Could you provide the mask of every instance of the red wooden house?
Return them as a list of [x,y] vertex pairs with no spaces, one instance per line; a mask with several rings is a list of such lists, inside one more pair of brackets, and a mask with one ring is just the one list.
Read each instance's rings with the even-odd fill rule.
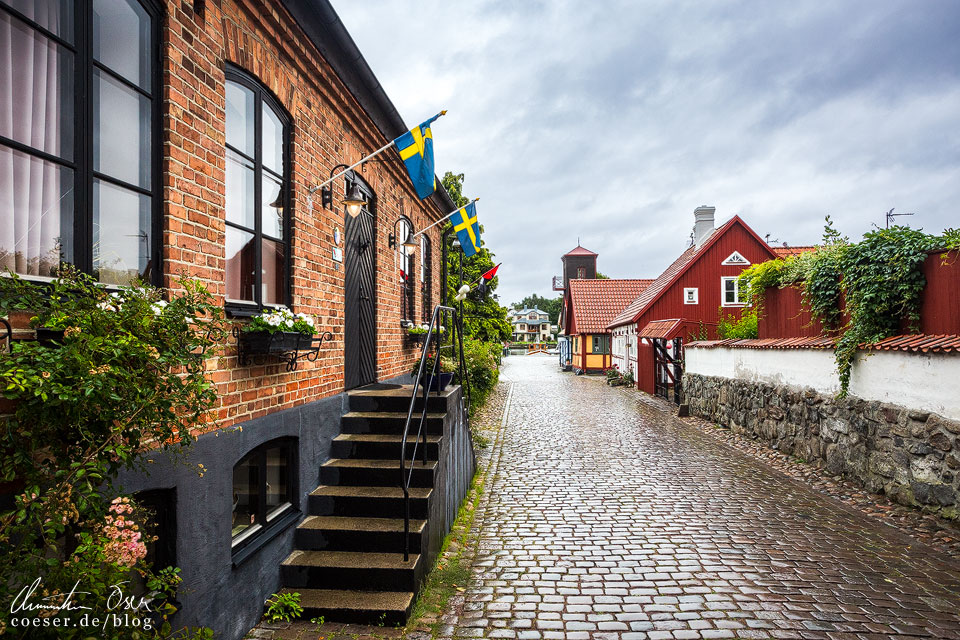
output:
[[695,211],[694,244],[687,249],[637,298],[607,325],[613,336],[612,364],[622,371],[633,372],[640,390],[678,398],[679,386],[674,384],[681,374],[682,342],[702,338],[715,338],[718,314],[739,316],[743,307],[736,279],[743,269],[753,264],[778,257],[777,253],[737,215],[718,228],[714,228],[714,207],[700,206]]

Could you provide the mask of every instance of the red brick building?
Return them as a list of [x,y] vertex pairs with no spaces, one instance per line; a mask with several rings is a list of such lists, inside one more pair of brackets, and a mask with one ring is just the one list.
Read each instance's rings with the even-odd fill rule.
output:
[[[62,258],[110,284],[123,285],[138,275],[168,288],[180,273],[203,280],[237,323],[277,304],[316,317],[319,330],[332,332],[314,362],[300,361],[295,371],[273,358],[240,364],[235,341],[207,364],[221,401],[209,431],[243,427],[199,438],[190,457],[210,470],[203,478],[176,463],[158,461],[149,477],[133,474],[123,478],[127,490],[150,492],[163,511],[170,559],[182,567],[185,586],[179,623],[208,625],[227,638],[239,637],[257,621],[264,599],[279,588],[279,565],[292,549],[294,517],[237,524],[237,481],[251,464],[282,475],[288,513],[302,513],[349,405],[345,391],[368,383],[401,381],[419,350],[407,342],[401,321],[422,321],[440,300],[440,225],[425,233],[415,254],[408,258],[390,236],[424,228],[454,207],[444,190],[419,201],[397,153],[392,149],[332,184],[332,207],[311,187],[327,179],[338,165],[351,165],[417,123],[400,117],[327,0],[79,0],[75,2],[0,0],[0,265],[30,278],[48,278]],[[341,204],[346,188],[355,182],[368,201],[364,213],[352,218]],[[414,120],[433,114],[406,114]],[[442,143],[442,120],[435,128]]]

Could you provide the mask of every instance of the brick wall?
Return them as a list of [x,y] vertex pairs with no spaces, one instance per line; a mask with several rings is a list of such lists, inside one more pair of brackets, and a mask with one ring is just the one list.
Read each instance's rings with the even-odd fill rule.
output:
[[[163,254],[164,284],[173,287],[180,272],[203,280],[221,301],[225,293],[225,67],[229,62],[245,70],[269,89],[292,118],[291,142],[293,221],[292,262],[292,298],[294,311],[316,315],[320,330],[333,332],[334,340],[324,344],[316,363],[302,362],[296,372],[287,372],[281,363],[240,367],[232,340],[221,358],[207,362],[221,400],[216,416],[223,427],[343,391],[344,266],[332,260],[334,229],[344,230],[343,209],[332,211],[321,208],[319,195],[309,205],[307,187],[327,178],[334,164],[351,164],[386,142],[382,134],[283,8],[273,3],[241,0],[194,4],[170,0],[166,6],[163,51]],[[377,219],[375,223],[378,379],[386,379],[405,373],[416,354],[402,334],[400,289],[393,251],[386,240],[402,210],[419,230],[444,214],[430,201],[418,201],[397,154],[389,149],[360,174],[377,195]],[[434,304],[440,299],[440,239],[438,226],[431,231]],[[416,276],[415,318],[421,317],[420,282]]]

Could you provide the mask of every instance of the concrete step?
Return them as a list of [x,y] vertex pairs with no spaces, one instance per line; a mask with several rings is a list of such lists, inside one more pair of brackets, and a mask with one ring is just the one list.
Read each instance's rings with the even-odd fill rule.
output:
[[[377,487],[363,486],[344,486],[322,485],[311,492],[308,499],[309,511],[311,515],[330,515],[354,517],[372,517],[403,518],[405,509],[402,491],[398,485]],[[434,489],[427,487],[410,487],[410,518],[426,519],[428,515],[428,500]]]
[[406,460],[406,471],[401,472],[399,460],[381,459],[358,459],[330,459],[320,467],[320,482],[329,485],[358,486],[400,486],[403,478],[412,471],[410,484],[414,487],[433,487],[434,475],[437,465],[437,460],[429,460],[425,465],[420,457],[417,461]]
[[[398,460],[401,443],[401,434],[355,433],[340,433],[332,442],[331,456],[338,458],[357,458]],[[439,447],[443,436],[435,435],[427,435],[427,459],[437,459],[439,455]],[[417,434],[411,433],[408,438],[406,449],[408,457],[413,453],[415,443],[414,438]],[[423,445],[421,441],[417,447],[417,456],[421,455]]]
[[363,590],[413,592],[418,588],[423,569],[419,553],[411,553],[405,562],[402,553],[355,552],[345,551],[318,551],[294,550],[281,565],[281,583],[286,588],[316,588],[321,586],[334,585],[351,590]]
[[[341,433],[368,433],[402,435],[406,421],[407,416],[406,412],[372,412],[350,411],[341,417]],[[445,413],[428,413],[423,427],[428,435],[442,435]],[[418,433],[419,425],[419,415],[415,415],[411,420],[410,433],[411,438]]]
[[[402,551],[404,547],[403,528],[403,518],[357,518],[337,516],[308,516],[298,526],[295,533],[295,548],[303,550],[330,550],[353,551],[393,552]],[[414,519],[410,521],[409,547],[413,552],[421,549],[422,537],[426,524],[426,520]]]
[[330,621],[357,623],[393,625],[405,623],[412,609],[414,595],[413,591],[401,592],[378,592],[304,588],[296,589],[284,588],[281,592],[299,592],[304,612],[300,619],[306,620],[321,616]]
[[[357,389],[348,392],[349,406],[352,411],[367,411],[408,412],[413,385],[407,384],[398,389],[380,390],[369,390]],[[447,408],[447,402],[458,387],[454,385],[450,385],[441,393],[432,392],[428,394],[427,403],[428,411],[435,412],[445,412]],[[415,407],[417,411],[422,410],[422,391],[418,389]]]

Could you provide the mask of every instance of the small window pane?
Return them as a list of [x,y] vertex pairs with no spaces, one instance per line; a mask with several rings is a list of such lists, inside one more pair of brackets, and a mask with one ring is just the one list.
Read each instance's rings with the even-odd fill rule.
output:
[[35,22],[55,35],[72,44],[73,40],[73,7],[75,0],[2,0],[2,3],[11,7],[22,14],[27,18]]
[[281,183],[273,176],[265,172],[263,174],[261,199],[262,198],[261,214],[262,234],[278,239],[283,239],[283,220],[284,212],[281,196]]
[[284,252],[284,243],[264,239],[262,249],[262,270],[263,304],[285,304],[284,296],[286,279]]
[[226,142],[246,155],[252,158],[255,152],[254,113],[254,95],[252,91],[239,84],[228,81],[226,85]]
[[260,489],[258,456],[254,455],[243,460],[234,467],[233,482],[233,497],[232,537],[235,537],[256,524]]
[[150,92],[150,56],[151,48],[150,17],[137,0],[94,0],[93,7],[94,57],[117,74]]
[[62,257],[65,262],[72,262],[74,197],[73,192],[74,175],[72,171],[0,145],[0,270],[10,270],[23,275],[53,277]]
[[284,446],[267,449],[266,454],[266,504],[268,514],[273,509],[289,502],[289,487],[288,448]]
[[284,171],[283,160],[283,125],[281,120],[266,103],[262,103],[262,161],[264,166],[283,176]]
[[94,166],[95,170],[128,183],[149,189],[151,182],[151,133],[150,100],[139,94],[108,75],[96,70],[94,74]]
[[101,283],[125,285],[131,284],[138,276],[148,280],[151,242],[151,199],[141,194],[98,180],[94,180],[94,208],[93,265],[94,275]]
[[255,223],[255,176],[253,164],[228,148],[226,167],[226,187],[225,198],[226,218],[230,222],[253,230]]
[[226,230],[226,297],[231,300],[244,301],[254,301],[255,274],[254,270],[255,256],[254,234],[228,226]]
[[73,55],[5,12],[0,12],[0,50],[7,59],[5,64],[0,65],[0,135],[67,160],[72,160],[73,150],[74,112]]

